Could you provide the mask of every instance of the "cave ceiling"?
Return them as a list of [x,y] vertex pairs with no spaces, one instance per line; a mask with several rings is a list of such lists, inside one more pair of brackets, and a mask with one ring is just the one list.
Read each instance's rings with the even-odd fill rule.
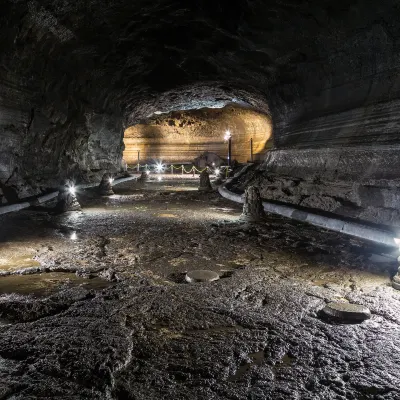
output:
[[69,107],[90,104],[97,110],[116,108],[122,110],[130,124],[156,111],[165,111],[223,105],[230,102],[248,104],[262,111],[268,111],[268,104],[289,103],[305,92],[304,70],[313,72],[317,64],[322,71],[333,54],[347,51],[345,44],[348,36],[355,34],[366,25],[380,24],[392,35],[397,34],[385,17],[399,11],[396,1],[385,1],[385,7],[378,8],[376,1],[300,0],[246,0],[235,2],[224,0],[174,1],[168,0],[3,0],[0,27],[1,34],[0,79],[4,82],[25,87],[24,95],[28,101],[40,101],[44,96],[55,101],[61,92],[68,97]]

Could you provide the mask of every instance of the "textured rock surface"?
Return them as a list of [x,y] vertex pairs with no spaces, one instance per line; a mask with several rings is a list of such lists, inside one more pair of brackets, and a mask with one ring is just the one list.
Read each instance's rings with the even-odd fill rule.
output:
[[112,185],[113,179],[111,174],[107,173],[105,173],[102,178],[100,183],[98,187],[98,192],[102,195],[109,196],[107,195],[112,195],[114,194]]
[[[400,395],[400,316],[400,293],[390,287],[390,278],[397,265],[395,260],[377,263],[369,261],[371,253],[379,251],[368,243],[269,215],[264,224],[252,226],[239,223],[240,207],[212,194],[198,193],[193,179],[191,192],[172,192],[157,186],[153,191],[138,191],[133,182],[116,186],[115,191],[126,195],[114,198],[81,199],[85,211],[78,215],[51,216],[27,211],[0,216],[0,272],[7,273],[18,270],[29,252],[39,265],[34,270],[66,270],[97,274],[102,270],[113,270],[120,280],[104,291],[60,287],[58,293],[39,299],[13,295],[0,295],[0,392],[3,397],[18,400],[45,398],[140,400],[180,399],[190,400],[257,399],[397,400]],[[318,311],[332,301],[347,301],[368,307],[372,314],[371,319],[355,325],[330,324],[319,318]],[[188,284],[183,281],[187,271],[206,268],[221,274],[221,279],[210,284]],[[69,240],[71,230],[79,231],[78,240]],[[9,255],[19,256],[14,265],[10,265]]]
[[250,184],[258,186],[263,199],[278,201],[337,214],[373,223],[391,226],[400,226],[400,181],[396,172],[400,166],[400,160],[396,146],[386,146],[380,149],[370,147],[356,148],[306,149],[274,150],[268,153],[266,160],[261,166],[252,169],[233,184],[233,188],[241,192]]
[[[120,169],[123,129],[159,112],[206,107],[219,107],[233,103],[249,106],[272,115],[274,126],[274,142],[283,153],[288,149],[313,149],[317,155],[320,149],[333,149],[325,163],[335,162],[334,153],[342,148],[357,152],[362,145],[373,157],[384,158],[387,147],[395,152],[398,144],[398,122],[399,86],[397,71],[400,63],[398,14],[400,6],[396,0],[381,2],[377,0],[351,2],[334,0],[301,2],[274,0],[267,3],[254,1],[238,2],[200,0],[190,4],[160,0],[150,3],[144,0],[107,2],[98,0],[87,1],[21,0],[4,0],[0,20],[1,47],[0,58],[0,136],[0,179],[3,191],[13,191],[20,197],[41,190],[67,174],[79,179],[90,179],[102,174],[105,169]],[[387,211],[381,219],[373,208],[365,208],[365,219],[396,220],[396,209]],[[304,175],[309,154],[299,151],[297,172]],[[364,172],[374,168],[371,159],[358,162]],[[282,161],[275,166],[284,169],[288,166]],[[391,173],[398,167],[395,155]],[[392,182],[380,183],[385,190]],[[341,179],[332,186],[342,186]]]
[[182,162],[195,159],[200,153],[210,152],[217,153],[220,157],[227,158],[227,144],[224,140],[224,135],[227,129],[232,133],[232,159],[242,162],[250,161],[250,140],[253,139],[253,150],[254,158],[261,160],[265,155],[266,150],[272,147],[272,127],[271,120],[267,115],[258,113],[250,109],[231,105],[221,109],[205,109],[176,112],[154,116],[147,119],[142,123],[129,128],[124,132],[124,139],[125,149],[123,155],[128,164],[136,164],[139,149],[142,162],[150,161],[154,159],[161,159],[167,162]]
[[60,187],[57,198],[57,202],[55,207],[55,211],[62,213],[70,211],[78,211],[82,209],[78,201],[75,193],[75,189],[72,181],[66,179]]
[[265,213],[263,208],[261,196],[258,187],[254,186],[248,186],[245,191],[244,196],[244,201],[242,214],[240,219],[252,222],[257,222],[262,221],[265,217]]

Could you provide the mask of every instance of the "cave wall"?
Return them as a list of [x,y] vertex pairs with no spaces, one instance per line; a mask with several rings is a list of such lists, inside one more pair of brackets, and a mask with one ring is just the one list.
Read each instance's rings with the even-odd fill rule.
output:
[[73,50],[75,46],[73,33],[37,2],[33,1],[28,3],[4,3],[0,20],[0,204],[14,201],[31,195],[40,193],[58,185],[61,179],[69,177],[77,181],[85,181],[98,178],[102,170],[115,171],[120,170],[123,144],[122,140],[123,132],[121,111],[118,106],[109,106],[99,95],[99,90],[85,74],[90,65],[83,62]]
[[227,151],[228,145],[224,138],[226,130],[230,130],[232,137],[232,159],[242,163],[250,160],[250,139],[253,138],[253,149],[254,159],[261,160],[268,149],[272,147],[272,126],[270,117],[248,108],[240,107],[236,105],[229,105],[223,108],[204,108],[197,110],[180,111],[157,115],[129,128],[125,131],[124,138],[125,149],[123,155],[125,161],[132,165],[137,163],[137,151],[140,150],[140,159],[142,163],[149,162],[153,160],[162,160],[166,162],[188,162],[192,161],[204,152],[210,152],[218,154],[221,158],[227,158]]
[[387,14],[387,10],[381,9],[380,20],[369,21],[359,15],[355,20],[348,22],[348,26],[360,26],[345,37],[338,30],[336,39],[332,35],[330,47],[327,42],[321,51],[319,63],[302,60],[296,67],[298,81],[280,88],[273,98],[276,103],[271,106],[274,122],[274,149],[268,153],[257,175],[250,176],[247,182],[256,181],[261,188],[264,198],[331,212],[363,221],[396,227],[400,225],[400,182],[399,178],[400,160],[399,154],[400,140],[400,80],[398,72],[400,65],[400,26],[394,22],[394,15]]

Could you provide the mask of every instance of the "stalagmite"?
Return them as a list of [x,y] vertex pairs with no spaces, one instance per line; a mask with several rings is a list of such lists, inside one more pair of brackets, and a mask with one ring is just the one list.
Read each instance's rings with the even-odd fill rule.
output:
[[103,196],[109,196],[114,194],[114,192],[112,186],[113,179],[111,175],[112,174],[106,173],[103,176],[98,188],[99,193]]
[[63,181],[60,187],[57,199],[57,203],[55,207],[56,211],[61,212],[74,211],[78,211],[82,209],[76,197],[75,193],[75,189],[74,185],[72,181],[68,179]]
[[200,191],[209,192],[207,191],[212,191],[212,187],[210,181],[209,174],[206,168],[201,172],[200,177],[200,185],[198,189]]
[[265,214],[262,203],[260,192],[257,186],[250,186],[245,190],[243,210],[240,219],[250,222],[259,222],[265,218]]

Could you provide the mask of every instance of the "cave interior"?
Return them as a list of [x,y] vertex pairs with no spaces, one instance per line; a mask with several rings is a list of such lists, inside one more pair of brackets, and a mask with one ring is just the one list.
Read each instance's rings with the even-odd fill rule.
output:
[[[267,0],[184,2],[180,0],[2,0],[0,22],[0,398],[149,399],[399,399],[400,297],[390,279],[396,274],[400,223],[400,3],[396,0]],[[229,200],[242,195],[255,186],[261,199],[276,208],[295,210],[296,220],[268,213],[260,224],[243,221],[242,206]],[[371,309],[370,319],[359,324],[335,324],[321,320],[318,310],[337,300]],[[344,235],[339,228],[325,230],[303,222],[306,215],[352,226],[354,235]],[[217,271],[219,282],[189,284],[183,277],[193,269]],[[199,173],[184,174],[185,166],[211,171],[211,190],[198,191]],[[140,175],[140,165],[164,164],[167,171],[157,179]],[[366,229],[393,239],[393,247],[366,239]],[[215,165],[231,167],[218,183]],[[99,184],[109,196],[100,197],[94,188]],[[174,165],[183,170],[174,176]]]

